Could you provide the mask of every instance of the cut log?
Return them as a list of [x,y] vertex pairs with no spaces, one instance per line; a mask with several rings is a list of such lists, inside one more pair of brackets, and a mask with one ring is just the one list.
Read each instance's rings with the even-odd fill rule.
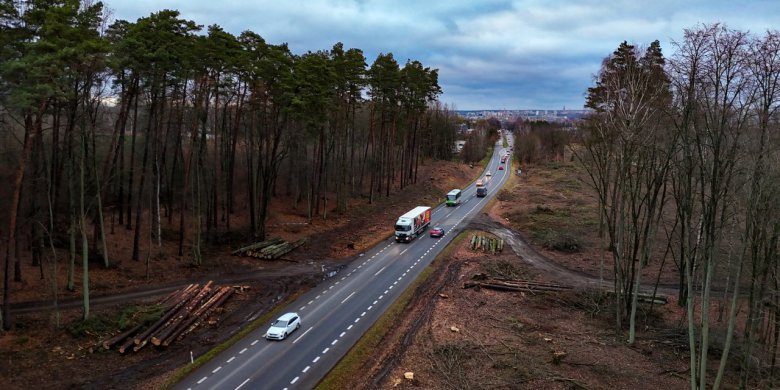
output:
[[256,243],[243,247],[231,252],[232,255],[243,255],[247,252],[260,250],[264,248],[269,246],[278,244],[284,241],[280,237],[271,239]]
[[224,288],[220,288],[214,289],[212,294],[209,295],[204,303],[196,308],[177,324],[169,329],[169,331],[163,332],[155,338],[153,338],[153,344],[158,345],[167,346],[170,342],[173,339],[186,327],[197,319],[206,309],[210,305],[218,299]]
[[204,318],[208,316],[211,311],[222,305],[225,301],[235,290],[231,287],[222,287],[212,297],[191,316],[183,323],[163,341],[162,345],[167,346],[175,340],[179,340],[196,328]]
[[124,340],[133,335],[142,328],[143,324],[138,324],[128,330],[108,339],[103,341],[101,344],[104,349],[110,349],[116,344]]
[[189,298],[196,293],[197,289],[190,289],[187,294],[183,297],[156,322],[153,324],[143,332],[135,337],[134,340],[135,344],[137,345],[141,344],[142,340],[146,339],[159,328],[166,324],[168,320],[176,314],[178,310],[188,302]]
[[126,350],[128,350],[131,346],[135,345],[134,340],[133,338],[128,338],[119,348],[119,352],[122,354],[124,354]]
[[177,340],[180,340],[199,326],[201,321],[206,320],[210,314],[212,312],[223,305],[224,303],[235,291],[234,289],[230,289],[224,294],[210,307],[199,317],[198,321],[192,324],[177,337]]
[[160,345],[161,340],[165,339],[169,334],[175,330],[176,326],[186,318],[200,303],[204,299],[212,292],[211,285],[213,281],[209,281],[194,298],[191,299],[185,306],[181,307],[173,317],[163,326],[157,329],[153,334],[151,338],[152,345]]

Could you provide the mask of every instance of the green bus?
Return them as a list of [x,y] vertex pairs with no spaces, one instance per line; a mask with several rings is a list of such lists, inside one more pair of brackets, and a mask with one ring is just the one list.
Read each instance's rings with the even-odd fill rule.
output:
[[461,203],[461,199],[462,191],[459,189],[452,189],[447,195],[446,205],[449,206],[456,206],[460,204]]

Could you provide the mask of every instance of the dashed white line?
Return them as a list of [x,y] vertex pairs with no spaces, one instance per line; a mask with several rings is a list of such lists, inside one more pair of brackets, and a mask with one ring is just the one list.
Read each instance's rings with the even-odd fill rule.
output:
[[234,356],[230,358],[225,362],[228,363],[232,362],[235,358],[235,356]]
[[240,354],[242,354],[247,351],[247,348],[243,348],[239,353]]
[[335,287],[333,286],[335,285],[331,285],[329,288],[329,290]]
[[220,366],[218,367],[211,372],[214,373],[215,373],[219,371],[220,369],[221,371],[222,366]]
[[349,299],[357,292],[355,291],[354,291],[342,301],[341,300],[341,304],[343,304]]
[[389,290],[385,290],[384,293],[385,294],[387,294]]
[[350,324],[347,328],[347,330],[351,330],[351,329],[353,326],[353,324]]
[[299,308],[299,311],[303,311],[304,310],[306,306],[303,306]]
[[356,318],[354,322],[356,323],[359,322],[360,318],[358,318],[360,317]]
[[341,339],[346,333],[346,332],[342,332],[339,336]]
[[378,298],[378,300],[381,300],[382,299],[384,295],[380,295]]
[[246,380],[242,382],[239,386],[238,386],[233,390],[237,390],[239,389],[248,382],[249,382],[250,378],[247,378]]
[[302,371],[304,373],[306,373],[310,368],[310,366],[305,367]]
[[366,311],[362,312],[361,317],[365,316],[366,312],[364,312]]
[[256,339],[250,344],[253,346],[259,342],[259,341],[260,340]]
[[313,300],[311,300],[306,304],[310,305],[315,301]]
[[299,378],[300,377],[296,377],[289,383],[292,384],[293,384],[297,382]]
[[208,378],[204,376],[204,377],[200,379],[197,383],[197,384],[201,384],[203,382]]
[[366,309],[370,311],[373,307],[373,306],[374,305],[370,306]]
[[376,305],[378,302],[378,300],[374,300],[376,301],[373,301],[373,305]]
[[332,346],[336,344],[338,341],[338,339],[334,339],[331,344]]
[[[398,281],[396,281],[392,284],[394,285],[397,285]],[[399,280],[400,280],[400,279],[399,278]]]
[[320,358],[320,356],[317,356],[312,362],[312,363],[316,363]]
[[322,352],[322,354],[326,354],[329,350],[329,346],[328,348],[325,348]]
[[[387,289],[390,290],[394,287],[392,286],[391,286]],[[397,282],[396,281],[396,283],[397,283]]]
[[378,271],[373,275],[376,276],[380,273],[385,269],[386,269],[387,266],[382,267],[379,271]]

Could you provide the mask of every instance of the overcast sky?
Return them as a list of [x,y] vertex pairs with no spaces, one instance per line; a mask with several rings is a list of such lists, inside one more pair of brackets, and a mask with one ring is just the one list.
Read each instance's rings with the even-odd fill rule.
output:
[[680,41],[684,30],[702,23],[724,23],[729,27],[761,35],[767,30],[780,29],[780,0],[689,0],[683,1],[661,0],[583,0],[579,1],[527,0],[243,0],[105,0],[106,7],[112,10],[115,18],[133,21],[163,9],[180,10],[181,17],[205,26],[216,24],[236,36],[247,29],[257,33],[271,44],[288,43],[292,53],[302,54],[308,51],[328,50],[337,42],[343,42],[345,47],[363,49],[369,67],[380,53],[392,52],[401,67],[408,60],[419,60],[424,66],[439,69],[439,83],[444,91],[439,100],[461,110],[500,109],[582,109],[586,89],[591,85],[603,59],[624,40],[644,47],[657,38],[666,57],[674,52],[672,41]]

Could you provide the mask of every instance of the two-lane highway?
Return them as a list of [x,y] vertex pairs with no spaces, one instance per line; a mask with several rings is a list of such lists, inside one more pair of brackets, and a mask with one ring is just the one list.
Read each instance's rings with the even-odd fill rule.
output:
[[446,234],[440,238],[430,238],[426,233],[408,244],[396,243],[392,237],[363,254],[335,276],[305,294],[284,310],[296,312],[301,316],[302,326],[284,341],[268,341],[264,339],[265,327],[258,329],[195,371],[176,386],[176,389],[305,389],[314,387],[350,349],[357,341],[452,239],[468,219],[475,215],[497,191],[509,176],[511,169],[499,170],[500,159],[506,152],[499,141],[486,170],[493,174],[486,198],[477,198],[474,185],[463,190],[461,205],[456,207],[437,206],[433,211],[431,224],[444,227]]

